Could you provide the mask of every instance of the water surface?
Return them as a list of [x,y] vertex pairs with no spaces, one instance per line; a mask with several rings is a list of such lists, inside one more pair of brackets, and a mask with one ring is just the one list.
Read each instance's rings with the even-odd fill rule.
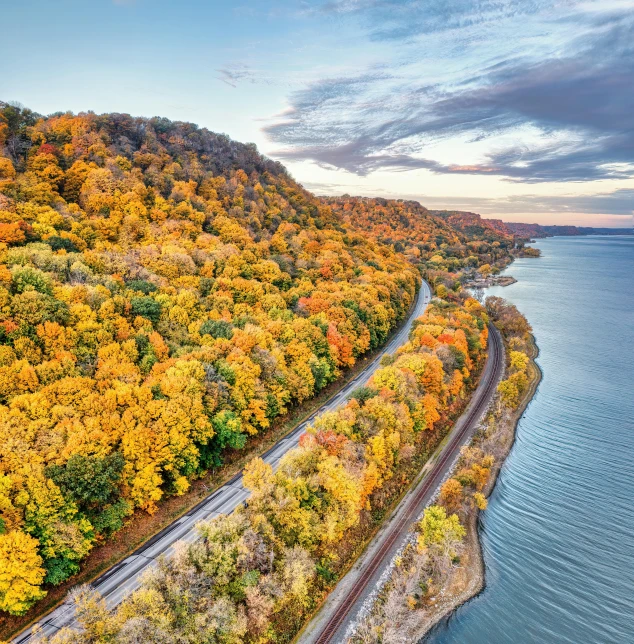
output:
[[583,644],[617,642],[634,644],[634,237],[582,237],[539,240],[542,258],[518,260],[506,271],[518,279],[517,285],[489,289],[488,295],[500,295],[515,303],[531,322],[540,350],[538,361],[544,376],[537,393],[520,422],[516,441],[481,520],[481,535],[487,570],[485,592],[461,608],[427,638],[426,643],[451,644],[526,642]]

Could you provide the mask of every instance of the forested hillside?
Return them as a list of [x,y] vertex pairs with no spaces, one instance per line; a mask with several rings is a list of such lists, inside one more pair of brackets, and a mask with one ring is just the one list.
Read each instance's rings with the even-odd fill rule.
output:
[[499,242],[506,247],[513,248],[513,233],[509,228],[507,224],[500,220],[483,218],[479,214],[471,212],[461,211],[433,210],[432,213],[441,218],[454,228],[474,239],[485,240],[491,242]]
[[[342,204],[321,201],[299,186],[280,165],[260,156],[254,146],[239,144],[191,124],[119,115],[63,114],[43,118],[25,109],[0,103],[0,570],[0,610],[20,615],[45,594],[45,585],[58,584],[78,571],[81,559],[116,531],[136,509],[153,512],[164,496],[185,493],[193,479],[220,463],[227,449],[243,449],[250,436],[267,430],[273,420],[326,386],[362,355],[382,344],[413,302],[424,267],[437,266],[436,282],[454,285],[453,270],[502,257],[499,247],[472,244],[439,219],[402,225],[403,246],[389,242],[378,229],[402,202],[367,206],[367,219],[341,218]],[[462,323],[471,330],[476,321],[455,313],[457,339],[454,343],[451,323],[433,323],[424,345],[455,344],[444,360],[459,367],[442,374],[437,403],[423,397],[419,411],[404,400],[415,383],[389,371],[379,389],[396,387],[394,414],[412,414],[402,440],[414,429],[433,426],[433,408],[460,391],[463,368],[481,345],[457,332]],[[354,494],[336,501],[340,519],[329,518],[328,540],[352,519],[388,465],[371,465],[375,484],[355,473]],[[330,453],[317,436],[309,449]],[[328,463],[345,478],[344,464]],[[308,538],[311,544],[326,538],[319,532]],[[370,417],[378,401],[367,403]],[[335,437],[336,451],[346,446]]]
[[[493,265],[508,261],[509,251],[514,245],[513,237],[488,224],[493,220],[483,220],[471,213],[453,213],[445,218],[446,211],[430,211],[419,203],[414,201],[342,196],[321,198],[347,225],[354,229],[393,247],[396,251],[404,253],[411,263],[419,267],[421,271],[438,271],[454,273],[486,264]],[[473,215],[469,219],[459,215]]]

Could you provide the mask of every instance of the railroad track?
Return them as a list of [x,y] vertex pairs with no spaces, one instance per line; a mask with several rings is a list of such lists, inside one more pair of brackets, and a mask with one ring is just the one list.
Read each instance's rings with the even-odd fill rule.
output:
[[489,353],[483,376],[486,380],[479,385],[475,392],[470,406],[461,418],[463,422],[462,426],[445,446],[439,458],[425,477],[424,482],[406,502],[407,506],[390,530],[380,547],[364,567],[362,572],[315,640],[315,644],[325,644],[331,642],[345,621],[351,610],[362,596],[364,591],[400,537],[409,530],[409,526],[419,514],[423,503],[428,495],[434,491],[450,467],[465,438],[472,432],[477,422],[489,403],[495,391],[499,377],[504,366],[504,351],[500,334],[493,325],[489,325]]

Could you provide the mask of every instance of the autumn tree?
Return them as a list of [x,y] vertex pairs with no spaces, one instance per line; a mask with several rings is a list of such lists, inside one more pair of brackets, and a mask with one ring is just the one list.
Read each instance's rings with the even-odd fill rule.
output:
[[442,573],[446,572],[456,554],[458,548],[466,532],[465,528],[461,525],[458,517],[455,513],[447,516],[445,509],[439,506],[431,506],[425,509],[423,517],[419,525],[419,533],[417,539],[418,550],[428,552],[435,569]]
[[[75,573],[90,550],[119,529],[133,511],[155,512],[166,496],[186,493],[195,478],[220,465],[230,450],[240,450],[295,405],[309,399],[386,340],[409,310],[424,275],[446,299],[432,306],[402,352],[336,416],[317,423],[308,443],[254,493],[254,532],[274,530],[275,555],[281,560],[300,546],[312,561],[316,549],[329,550],[369,505],[372,496],[413,452],[423,431],[431,440],[450,408],[471,387],[471,371],[480,366],[486,345],[485,312],[470,305],[452,271],[498,260],[492,244],[471,245],[468,236],[413,202],[318,199],[294,182],[282,166],[260,155],[257,150],[190,124],[118,115],[60,114],[42,118],[28,109],[0,104],[0,516],[7,531],[31,538],[45,576],[31,584],[59,583]],[[267,583],[252,583],[255,570],[238,570],[229,592],[208,605],[209,625],[226,612],[228,634],[241,639],[252,615],[265,635],[264,623],[280,608],[280,587],[295,595],[289,606],[302,608],[308,595],[276,569],[257,569]],[[154,589],[137,600],[151,614]],[[314,578],[302,553],[307,589]],[[146,637],[127,624],[126,638]],[[398,222],[389,241],[386,218]]]
[[463,489],[461,483],[454,478],[449,478],[441,487],[439,500],[441,505],[445,507],[450,512],[456,512],[460,510],[463,498]]
[[14,530],[0,535],[0,589],[0,609],[15,615],[22,615],[38,600],[44,597],[47,593],[39,589],[46,573],[42,567],[42,560],[37,551],[38,541],[34,538],[18,530]]

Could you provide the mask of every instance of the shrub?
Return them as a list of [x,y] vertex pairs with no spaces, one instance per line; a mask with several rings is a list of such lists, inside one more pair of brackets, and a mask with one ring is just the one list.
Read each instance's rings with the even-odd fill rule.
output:
[[79,250],[72,241],[72,240],[58,236],[52,236],[43,241],[51,247],[53,251],[57,251],[62,249],[68,252],[79,252]]
[[148,281],[144,280],[130,280],[126,285],[128,289],[141,292],[147,295],[158,290],[158,287],[154,284]]

